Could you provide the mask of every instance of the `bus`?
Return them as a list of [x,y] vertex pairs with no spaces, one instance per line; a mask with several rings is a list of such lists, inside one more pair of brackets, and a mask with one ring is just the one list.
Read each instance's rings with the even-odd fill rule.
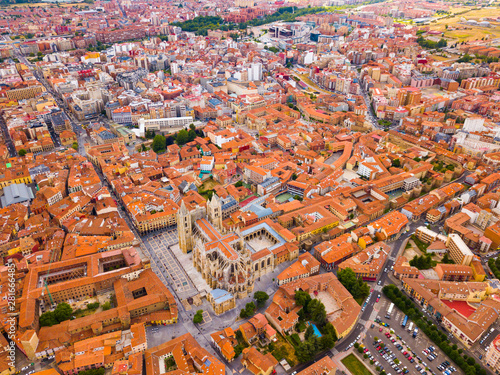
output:
[[410,322],[408,329],[408,332],[412,332],[413,328],[413,322]]
[[402,327],[405,328],[407,324],[408,320],[408,316],[406,314],[405,316],[402,323]]
[[389,319],[390,319],[390,314],[391,316],[394,307],[394,303],[391,303],[387,311],[386,318]]

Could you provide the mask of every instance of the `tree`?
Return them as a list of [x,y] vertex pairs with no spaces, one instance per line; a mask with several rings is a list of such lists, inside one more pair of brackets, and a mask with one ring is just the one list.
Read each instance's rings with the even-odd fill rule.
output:
[[238,188],[238,187],[242,187],[243,186],[243,182],[241,181],[237,181],[234,186]]
[[145,134],[145,138],[148,139],[153,139],[155,136],[156,135],[154,129],[153,131],[149,130],[146,130]]
[[196,128],[194,124],[190,124],[189,126],[190,130],[196,131]]
[[155,136],[152,143],[152,148],[154,152],[159,153],[165,151],[166,147],[166,141],[164,136],[162,135],[155,135]]
[[108,301],[104,303],[102,307],[103,311],[106,311],[110,309],[111,307],[111,303]]
[[176,141],[178,145],[183,145],[187,143],[189,138],[189,135],[187,130],[183,129],[179,131],[179,132],[177,135]]
[[52,326],[58,323],[52,311],[49,311],[42,314],[39,319],[39,325],[42,327],[48,326]]
[[245,309],[247,316],[252,316],[254,314],[256,307],[254,303],[252,302],[250,302],[245,305]]
[[269,295],[266,293],[262,291],[256,291],[258,292],[254,293],[254,298],[257,303],[258,308],[259,307],[263,307],[264,306],[266,301],[269,299]]
[[308,313],[311,317],[312,321],[313,321],[320,326],[323,326],[326,322],[326,312],[325,307],[321,301],[317,299],[313,299],[308,303],[307,310]]
[[255,311],[255,304],[252,302],[250,302],[245,305],[245,308],[240,311],[240,316],[241,318],[245,318],[249,317],[253,315]]
[[320,339],[320,341],[324,349],[330,349],[334,347],[335,341],[333,337],[329,334],[324,334]]
[[312,336],[316,335],[315,331],[312,325],[310,323],[307,328],[304,336],[306,340],[309,340]]
[[312,299],[310,295],[306,292],[300,290],[296,290],[298,291],[295,291],[295,295],[294,297],[297,305],[304,307],[306,310],[307,308],[307,306]]
[[75,142],[72,144],[72,148],[77,151],[78,151],[79,146],[77,142]]
[[296,175],[298,174],[294,173],[292,175],[292,180],[296,180],[298,176]]
[[193,319],[193,323],[198,324],[202,322],[203,320],[203,310],[198,310],[194,316]]
[[196,132],[194,130],[190,129],[188,133],[188,141],[190,142],[194,140],[197,136]]
[[398,168],[402,167],[401,166],[400,160],[398,159],[394,159],[392,162],[392,166]]
[[368,296],[370,289],[367,283],[362,281],[362,280],[357,278],[354,272],[351,268],[346,268],[337,272],[337,276],[339,280],[355,299],[359,302]]
[[414,258],[409,262],[411,266],[413,266],[419,269],[419,270],[432,268],[435,262],[433,262],[433,261],[430,254],[424,254],[426,255],[418,256],[414,256]]
[[62,322],[66,320],[70,319],[71,316],[73,312],[73,310],[69,304],[65,303],[60,303],[56,308],[54,311],[54,316],[58,323]]
[[20,149],[18,153],[21,157],[26,155],[27,153],[27,151],[23,149]]

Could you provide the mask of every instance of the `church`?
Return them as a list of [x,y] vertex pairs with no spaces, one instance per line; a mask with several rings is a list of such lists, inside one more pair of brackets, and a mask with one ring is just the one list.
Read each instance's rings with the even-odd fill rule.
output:
[[[294,240],[293,236],[282,237],[279,233],[280,229],[289,232],[283,228],[275,228],[277,224],[268,219],[246,228],[241,232],[239,228],[231,232],[226,232],[222,224],[222,215],[221,200],[214,194],[211,200],[207,202],[206,208],[197,206],[189,211],[183,200],[177,215],[178,232],[180,249],[185,253],[192,252],[193,265],[202,276],[212,290],[207,297],[218,314],[235,307],[235,298],[246,298],[254,289],[254,283],[256,278],[273,271],[276,265],[276,254],[290,249],[289,243]],[[298,257],[298,248],[293,250],[286,260],[291,260]]]

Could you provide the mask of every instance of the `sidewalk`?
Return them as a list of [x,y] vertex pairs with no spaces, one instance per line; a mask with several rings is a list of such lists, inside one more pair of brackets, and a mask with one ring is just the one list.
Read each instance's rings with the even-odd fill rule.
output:
[[[350,374],[351,373],[344,365],[341,361],[344,358],[350,354],[354,353],[353,352],[353,348],[352,348],[347,351],[345,351],[341,352],[333,357],[332,358],[332,359],[335,363],[340,371],[344,371],[346,374]],[[355,375],[357,374],[352,374]]]
[[371,366],[369,362],[365,361],[357,352],[357,349],[352,348],[347,351],[342,352],[334,356],[332,359],[334,361],[338,368],[338,370],[343,371],[347,374],[358,375],[356,374],[352,374],[347,368],[341,361],[343,359],[352,353],[373,375],[377,375],[370,366]]

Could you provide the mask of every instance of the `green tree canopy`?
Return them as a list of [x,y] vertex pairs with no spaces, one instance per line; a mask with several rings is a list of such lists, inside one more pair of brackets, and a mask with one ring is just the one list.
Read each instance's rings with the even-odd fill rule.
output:
[[194,316],[193,319],[193,323],[198,324],[202,322],[203,320],[203,310],[198,310]]
[[162,152],[166,150],[166,140],[164,136],[162,135],[155,135],[155,136],[152,143],[152,148],[154,152],[158,153]]
[[339,280],[342,284],[351,294],[355,299],[359,301],[364,299],[368,296],[370,289],[367,283],[362,281],[362,280],[357,278],[354,272],[351,268],[346,268],[337,272],[337,276]]
[[73,311],[70,305],[66,303],[60,303],[56,308],[54,311],[54,315],[56,319],[59,323],[66,320],[70,319],[71,315],[72,315]]
[[269,295],[265,292],[261,291],[258,291],[254,293],[254,298],[257,303],[257,306],[260,307],[264,306],[266,301],[269,299]]
[[177,135],[176,140],[176,141],[178,145],[182,145],[186,144],[189,140],[189,135],[187,130],[183,129],[182,130],[181,129]]
[[307,306],[312,299],[310,295],[306,292],[299,290],[298,289],[295,293],[295,300],[297,305],[302,306],[307,309]]

